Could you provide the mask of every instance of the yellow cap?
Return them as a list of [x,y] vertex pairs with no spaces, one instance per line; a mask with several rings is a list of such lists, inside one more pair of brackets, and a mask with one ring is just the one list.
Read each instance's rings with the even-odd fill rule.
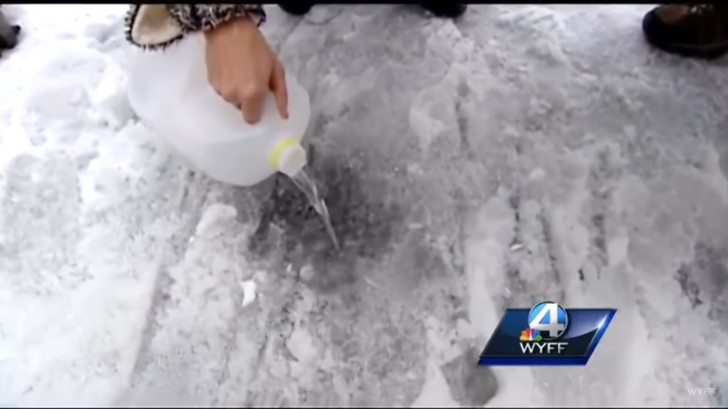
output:
[[302,169],[306,162],[306,152],[296,138],[284,138],[278,141],[269,155],[268,158],[270,164],[275,170],[291,176]]
[[298,144],[298,141],[295,139],[290,137],[288,138],[283,138],[275,145],[268,158],[270,163],[272,167],[277,169],[280,156],[283,151],[288,147]]

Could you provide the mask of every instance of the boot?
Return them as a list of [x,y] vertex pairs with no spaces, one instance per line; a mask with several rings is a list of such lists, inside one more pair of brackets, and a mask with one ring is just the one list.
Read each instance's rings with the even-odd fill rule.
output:
[[281,3],[278,4],[281,9],[290,14],[298,16],[302,16],[306,14],[310,11],[314,4],[314,3],[310,2],[299,1],[295,2],[291,2]]
[[459,1],[445,1],[437,2],[432,1],[428,2],[420,2],[419,5],[432,13],[437,17],[452,18],[460,17],[467,9],[467,5]]
[[4,15],[1,9],[0,12],[0,54],[3,49],[10,49],[15,47],[17,43],[20,30],[20,26],[14,25],[9,24]]
[[723,56],[728,50],[728,5],[723,2],[717,2],[712,4],[696,5],[663,5],[655,8],[646,15],[643,20],[643,32],[648,43],[657,48],[666,52],[694,58],[713,59]]

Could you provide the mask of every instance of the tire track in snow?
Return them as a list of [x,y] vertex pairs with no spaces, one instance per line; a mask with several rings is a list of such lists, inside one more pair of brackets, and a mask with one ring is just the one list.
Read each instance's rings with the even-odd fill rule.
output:
[[[149,345],[159,329],[158,319],[168,307],[169,297],[169,290],[173,282],[169,272],[170,267],[180,262],[186,253],[192,237],[201,217],[204,203],[211,186],[211,182],[207,180],[200,181],[200,175],[188,171],[188,177],[182,181],[185,186],[182,190],[181,197],[176,200],[179,212],[189,216],[184,228],[178,233],[170,246],[175,251],[168,253],[157,273],[149,309],[144,318],[145,322],[135,360],[133,368],[129,375],[130,386],[134,388],[136,380],[144,371],[149,364]],[[200,187],[202,189],[190,197],[190,188]]]

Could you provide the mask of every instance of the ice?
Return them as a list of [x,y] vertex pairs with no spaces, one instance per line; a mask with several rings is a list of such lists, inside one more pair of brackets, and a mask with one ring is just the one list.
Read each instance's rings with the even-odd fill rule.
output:
[[256,295],[256,286],[255,282],[251,280],[248,280],[241,283],[241,286],[243,290],[243,299],[242,303],[244,307],[255,301]]
[[[320,5],[304,20],[288,16],[271,5],[264,31],[286,66],[311,93],[313,114],[306,141],[311,145],[311,171],[323,190],[343,250],[334,252],[323,225],[289,181],[276,177],[248,190],[225,186],[187,168],[136,116],[126,101],[126,50],[121,23],[125,5],[3,5],[4,12],[23,27],[20,45],[0,58],[0,406],[214,405],[219,406],[363,405],[432,406],[710,406],[725,405],[728,358],[728,140],[725,133],[728,87],[724,64],[685,60],[650,50],[641,38],[640,21],[648,5],[473,5],[459,22],[429,18],[418,7],[401,5]],[[586,368],[477,368],[477,357],[506,307],[527,307],[542,299],[553,299],[568,307],[616,307],[618,313]],[[715,396],[689,391],[717,387]]]
[[421,393],[413,403],[411,407],[460,407],[450,396],[449,389],[445,378],[442,374],[440,368],[434,363],[428,362],[426,382],[422,387]]

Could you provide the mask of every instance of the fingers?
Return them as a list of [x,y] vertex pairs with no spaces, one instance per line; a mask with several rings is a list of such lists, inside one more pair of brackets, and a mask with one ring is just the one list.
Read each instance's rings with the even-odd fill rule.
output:
[[217,91],[220,96],[227,102],[231,104],[241,111],[246,122],[254,124],[260,121],[262,114],[264,100],[268,91],[263,87],[249,87],[242,90],[230,89],[230,88]]
[[263,83],[259,84],[247,84],[243,86],[234,86],[234,82],[225,82],[233,86],[225,86],[218,81],[214,81],[212,76],[209,80],[213,87],[222,98],[227,102],[233,105],[242,112],[245,121],[250,124],[254,124],[260,121],[263,113],[264,104],[269,92],[272,92],[275,98],[277,110],[282,118],[287,119],[289,115],[288,110],[288,96],[284,70],[281,63],[275,64],[268,84]]
[[236,90],[232,89],[219,89],[222,87],[214,87],[217,93],[227,102],[239,108],[240,106],[240,99]]
[[288,117],[288,97],[285,76],[285,71],[280,63],[276,65],[271,78],[271,89],[275,97],[278,111],[282,118],[287,119]]
[[239,94],[239,102],[245,121],[250,124],[254,124],[260,121],[262,115],[265,98],[268,90],[262,87],[256,87],[241,91]]

